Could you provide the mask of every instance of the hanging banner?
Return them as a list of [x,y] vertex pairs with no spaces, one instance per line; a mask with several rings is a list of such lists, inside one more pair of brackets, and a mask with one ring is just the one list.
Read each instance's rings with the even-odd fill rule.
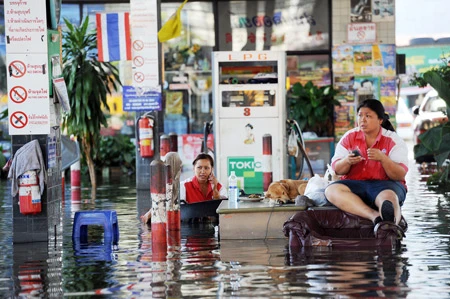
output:
[[132,35],[131,39],[132,61],[132,86],[143,88],[151,88],[160,85],[159,70],[159,59],[160,61],[158,38],[158,9],[156,0],[130,0],[131,11],[130,18]]

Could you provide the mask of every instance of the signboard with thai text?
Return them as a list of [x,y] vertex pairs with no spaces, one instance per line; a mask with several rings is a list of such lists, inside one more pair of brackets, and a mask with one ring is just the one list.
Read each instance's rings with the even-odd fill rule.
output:
[[5,31],[6,49],[7,53],[47,53],[47,38],[46,7],[45,0],[22,1],[14,0],[4,0],[5,7],[4,11],[5,15]]
[[354,43],[358,44],[369,43],[375,43],[376,41],[376,24],[374,23],[350,23],[352,24],[348,24],[348,30],[347,28],[348,34],[348,43]]
[[16,135],[48,134],[50,130],[49,90],[48,85],[48,70],[47,66],[48,60],[47,54],[7,54],[7,76],[8,98],[9,124],[9,135]]
[[6,54],[9,124],[9,135],[50,134],[49,82],[48,45],[46,14],[46,0],[25,1],[5,0],[5,28]]
[[123,110],[128,112],[137,111],[160,111],[162,108],[161,100],[162,98],[161,90],[157,88],[146,91],[142,93],[139,93],[139,90],[132,86],[123,86]]

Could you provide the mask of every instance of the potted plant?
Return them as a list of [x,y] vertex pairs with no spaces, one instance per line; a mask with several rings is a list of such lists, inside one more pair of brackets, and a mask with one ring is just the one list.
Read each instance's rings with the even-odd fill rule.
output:
[[79,27],[73,26],[68,19],[63,19],[68,29],[63,32],[63,42],[62,46],[63,60],[63,75],[66,83],[69,96],[70,108],[70,113],[63,115],[63,122],[62,127],[67,129],[67,133],[76,136],[81,145],[84,160],[86,161],[88,168],[92,187],[91,192],[91,198],[94,199],[96,195],[96,182],[94,158],[96,149],[100,138],[100,129],[102,125],[107,127],[107,121],[102,109],[109,109],[106,99],[107,95],[116,90],[120,84],[118,69],[109,62],[99,62],[97,58],[97,37],[95,31],[88,30],[89,19],[87,16]]
[[334,106],[340,106],[339,101],[335,100],[334,97],[339,92],[330,85],[320,87],[315,85],[310,80],[304,85],[298,82],[294,84],[287,94],[288,117],[297,121],[302,131],[304,132],[308,131],[316,133],[318,137],[334,136]]

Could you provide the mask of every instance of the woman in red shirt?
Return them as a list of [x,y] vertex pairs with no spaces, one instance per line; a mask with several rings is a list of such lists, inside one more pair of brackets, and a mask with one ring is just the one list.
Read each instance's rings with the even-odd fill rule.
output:
[[408,170],[408,150],[406,144],[395,132],[381,102],[375,99],[369,99],[362,102],[358,107],[358,127],[350,130],[341,138],[336,148],[331,164],[337,175],[342,175],[341,179],[329,185],[325,191],[326,198],[337,207],[342,210],[358,216],[372,220],[376,224],[382,221],[389,221],[398,224],[401,219],[401,206],[405,199],[407,191],[405,181],[405,177]]
[[184,200],[188,203],[193,203],[216,199],[223,199],[227,198],[227,191],[218,181],[213,172],[214,162],[213,158],[209,154],[201,153],[193,160],[194,172],[194,176],[185,180],[180,183],[180,200]]

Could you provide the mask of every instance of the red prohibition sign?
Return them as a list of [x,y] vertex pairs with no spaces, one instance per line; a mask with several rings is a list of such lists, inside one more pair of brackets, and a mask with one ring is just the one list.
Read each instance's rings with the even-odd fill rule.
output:
[[141,83],[143,82],[145,77],[143,73],[141,72],[136,72],[134,75],[134,79],[137,83]]
[[136,56],[133,60],[135,66],[140,67],[144,65],[144,58],[141,56]]
[[143,41],[139,40],[137,40],[133,42],[133,48],[137,51],[139,51],[143,49],[144,48],[144,44]]
[[21,86],[14,86],[10,91],[10,99],[14,102],[19,104],[24,102],[27,98],[27,92],[25,88]]
[[17,111],[13,113],[10,118],[10,122],[13,127],[19,129],[23,128],[27,125],[28,121],[28,118],[24,112],[20,111]]
[[26,71],[26,66],[22,61],[16,60],[14,61],[12,61],[9,66],[9,75],[16,78],[19,78],[25,75]]
[[360,30],[357,34],[358,38],[360,39],[364,39],[365,37],[365,33],[361,31]]

